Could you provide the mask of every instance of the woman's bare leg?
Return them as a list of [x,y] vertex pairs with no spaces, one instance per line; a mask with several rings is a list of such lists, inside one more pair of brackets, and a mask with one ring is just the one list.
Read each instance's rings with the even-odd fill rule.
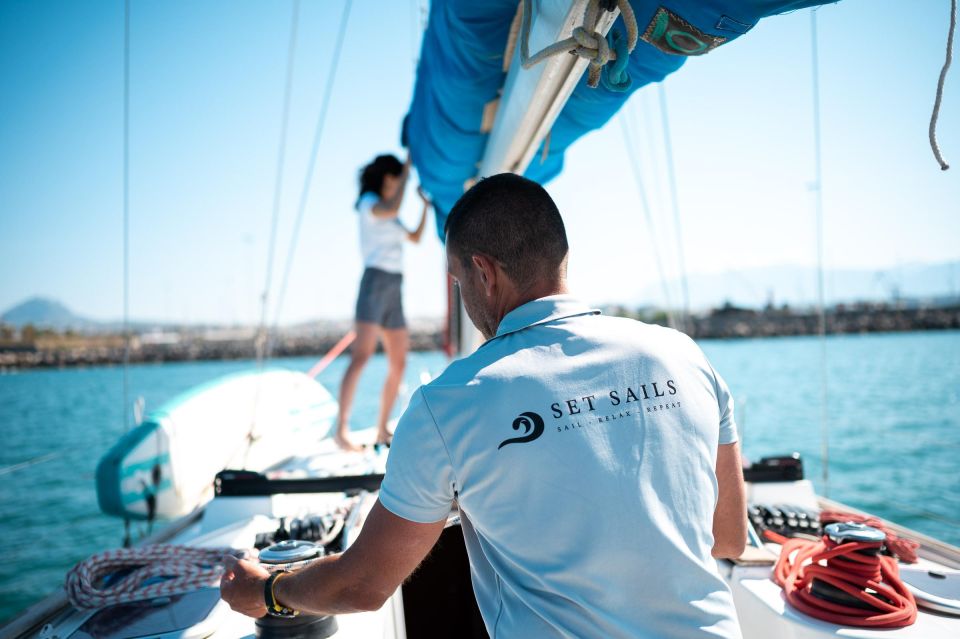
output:
[[388,361],[389,369],[382,393],[377,436],[377,443],[389,443],[392,437],[387,427],[387,423],[398,394],[399,387],[402,381],[405,368],[407,353],[409,349],[409,333],[407,328],[399,329],[383,329],[383,342]]
[[351,353],[351,361],[345,372],[340,386],[339,397],[339,412],[337,422],[337,428],[334,438],[335,442],[343,449],[353,451],[362,450],[361,446],[351,441],[348,435],[350,414],[357,385],[360,375],[368,360],[375,353],[379,328],[376,324],[365,322],[356,322],[356,328],[357,336],[352,346]]

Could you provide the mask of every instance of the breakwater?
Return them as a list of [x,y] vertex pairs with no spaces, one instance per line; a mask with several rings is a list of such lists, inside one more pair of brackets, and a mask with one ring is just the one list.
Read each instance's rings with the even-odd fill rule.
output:
[[[858,304],[854,305],[839,305],[826,310],[824,320],[826,334],[847,334],[960,329],[960,306],[936,307],[910,307],[880,304]],[[788,308],[769,308],[757,310],[725,306],[702,316],[694,316],[684,324],[686,332],[696,339],[717,338],[794,336],[818,334],[820,319],[818,313],[810,311],[797,312]]]
[[[32,368],[53,368],[117,364],[124,361],[125,346],[123,336],[115,333],[78,334],[68,331],[61,334],[50,330],[22,329],[19,337],[9,332],[6,340],[0,339],[0,370]],[[131,336],[129,360],[134,363],[248,359],[256,355],[256,331],[251,328],[166,329],[142,331]],[[674,325],[696,339],[722,339],[814,335],[819,331],[819,315],[812,310],[775,307],[752,309],[727,305],[684,318],[678,313],[673,314]],[[900,304],[863,304],[831,306],[825,313],[826,334],[845,334],[960,329],[960,305],[936,306],[908,306]],[[271,337],[271,355],[275,357],[319,357],[328,352],[351,327],[351,322],[331,322],[304,328],[282,329]],[[443,349],[445,330],[441,321],[413,321],[410,326],[411,350],[419,352]],[[621,307],[607,307],[604,312],[669,326],[671,320],[666,312],[657,309],[638,311]]]
[[[73,335],[65,336],[48,333],[32,341],[0,343],[0,371],[33,368],[58,368],[120,364],[124,361],[126,348],[123,336],[114,334]],[[129,361],[133,363],[152,363],[251,359],[257,355],[257,342],[254,331],[244,329],[217,331],[170,331],[132,335],[130,340]],[[331,349],[351,327],[348,323],[345,327],[328,330],[304,332],[282,332],[270,338],[270,357],[321,357]],[[428,325],[412,326],[410,333],[410,350],[418,352],[441,350],[443,343],[443,330],[432,323]]]

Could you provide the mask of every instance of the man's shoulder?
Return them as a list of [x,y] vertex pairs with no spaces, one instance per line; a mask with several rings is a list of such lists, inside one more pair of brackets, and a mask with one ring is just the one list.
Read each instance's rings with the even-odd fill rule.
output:
[[422,387],[424,391],[453,386],[463,386],[471,383],[484,368],[502,357],[502,353],[492,357],[493,353],[482,348],[470,354],[453,361],[434,379]]
[[[555,331],[544,332],[532,330],[540,327],[534,326],[500,338],[494,338],[469,355],[454,361],[433,381],[424,386],[425,390],[454,386],[463,386],[477,383],[488,374],[500,377],[513,368],[510,363],[521,358],[527,366],[536,366],[540,357],[574,357],[572,353],[562,348],[558,350],[550,347],[558,345],[558,337]],[[693,340],[683,333],[673,329],[628,318],[595,314],[564,318],[557,321],[570,338],[587,341],[587,348],[622,347],[629,350],[632,345],[641,350],[661,351],[665,349],[671,351],[692,349],[696,354],[700,352]],[[544,347],[539,357],[532,354],[537,347]],[[584,352],[581,347],[576,352]]]
[[622,341],[629,342],[636,341],[653,344],[686,346],[695,345],[693,341],[687,334],[672,328],[625,317],[609,315],[595,315],[584,319],[588,321],[579,321],[571,327],[572,332],[596,338],[606,342],[613,342]]

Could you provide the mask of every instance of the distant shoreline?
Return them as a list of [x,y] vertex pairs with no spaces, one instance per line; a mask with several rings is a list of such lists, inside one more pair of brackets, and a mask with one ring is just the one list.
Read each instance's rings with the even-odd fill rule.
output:
[[[32,345],[0,345],[0,370],[66,368],[123,364],[124,358],[123,336],[92,336],[86,340],[74,338],[69,346],[58,346],[54,340]],[[256,350],[252,340],[206,340],[199,337],[186,338],[175,342],[150,343],[142,341],[140,336],[133,336],[129,360],[130,364],[202,361],[223,361],[255,359]],[[275,338],[271,352],[273,358],[314,356],[319,359],[332,348],[343,336],[333,335]],[[444,333],[435,331],[412,331],[410,337],[410,350],[416,352],[442,350]]]
[[[47,331],[30,342],[0,342],[0,371],[118,365],[124,361],[123,335],[80,335]],[[815,335],[819,333],[819,315],[809,311],[798,312],[788,308],[746,309],[728,305],[705,314],[684,319],[675,314],[674,321],[678,327],[695,339],[735,339]],[[824,317],[827,335],[902,332],[960,329],[960,306],[907,308],[893,305],[860,305],[830,308]],[[157,340],[155,335],[145,334],[134,335],[131,341],[130,364],[254,359],[256,354],[252,339],[237,336],[227,339],[192,333],[170,333],[167,340]],[[341,337],[340,332],[301,334],[283,334],[273,339],[272,357],[320,357],[329,351]],[[440,351],[444,346],[444,331],[432,328],[411,328],[411,351]],[[632,312],[622,308],[608,308],[607,314],[629,317],[650,323],[669,325],[665,311]]]

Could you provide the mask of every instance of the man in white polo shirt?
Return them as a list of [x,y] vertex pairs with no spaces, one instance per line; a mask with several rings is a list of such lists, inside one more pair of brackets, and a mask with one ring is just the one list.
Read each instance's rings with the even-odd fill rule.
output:
[[[431,550],[452,508],[459,508],[478,605],[491,637],[739,637],[740,633],[731,595],[713,558],[739,556],[746,540],[745,505],[732,397],[699,348],[682,333],[625,319],[605,317],[578,302],[566,289],[567,239],[560,214],[542,186],[508,173],[482,181],[465,194],[451,212],[446,230],[448,268],[460,287],[467,313],[488,342],[415,393],[397,428],[380,497],[356,543],[349,550],[273,583],[275,599],[285,607],[327,613],[378,608]],[[232,607],[252,615],[265,610],[250,594],[265,578],[251,563],[232,563],[221,587]]]

